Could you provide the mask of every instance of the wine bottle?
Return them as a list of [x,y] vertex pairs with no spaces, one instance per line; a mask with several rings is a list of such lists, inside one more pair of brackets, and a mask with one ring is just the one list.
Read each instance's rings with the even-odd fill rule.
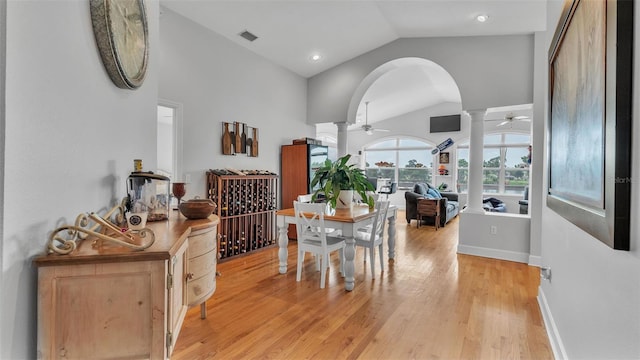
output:
[[231,155],[231,145],[232,141],[230,132],[229,131],[229,123],[223,122],[224,128],[222,140],[222,153],[225,155]]
[[242,125],[241,142],[241,148],[240,152],[242,153],[246,153],[247,145],[246,125],[246,124],[243,123]]
[[242,146],[240,130],[240,123],[238,122],[234,122],[235,137],[234,148],[234,152],[237,153],[241,153],[242,151]]
[[252,130],[253,130],[253,134],[251,148],[251,156],[253,157],[257,157],[258,155],[258,129],[254,127]]

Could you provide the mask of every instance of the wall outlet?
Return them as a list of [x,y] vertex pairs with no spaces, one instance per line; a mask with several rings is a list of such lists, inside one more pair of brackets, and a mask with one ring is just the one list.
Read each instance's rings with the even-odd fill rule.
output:
[[490,234],[495,235],[497,234],[497,226],[493,225],[491,226],[490,227]]
[[540,269],[540,273],[541,279],[549,281],[551,281],[551,268],[549,267],[541,267]]

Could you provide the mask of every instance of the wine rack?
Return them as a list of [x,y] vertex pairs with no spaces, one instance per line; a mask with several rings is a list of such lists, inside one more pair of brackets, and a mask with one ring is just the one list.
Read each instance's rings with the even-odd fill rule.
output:
[[250,175],[240,175],[224,170],[208,170],[207,178],[208,197],[217,204],[216,212],[220,219],[220,223],[218,227],[218,248],[221,261],[277,244],[276,235],[275,212],[277,208],[277,175],[263,171],[244,171]]

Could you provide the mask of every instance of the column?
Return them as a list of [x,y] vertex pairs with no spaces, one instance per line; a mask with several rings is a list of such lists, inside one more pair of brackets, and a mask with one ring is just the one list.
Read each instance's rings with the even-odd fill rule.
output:
[[483,190],[483,152],[484,130],[484,117],[487,109],[467,111],[471,118],[470,127],[469,155],[468,180],[468,192],[467,207],[464,212],[471,213],[485,213],[482,206]]
[[347,154],[347,129],[348,125],[345,121],[340,123],[334,123],[337,127],[338,128],[337,137],[337,157],[341,157]]

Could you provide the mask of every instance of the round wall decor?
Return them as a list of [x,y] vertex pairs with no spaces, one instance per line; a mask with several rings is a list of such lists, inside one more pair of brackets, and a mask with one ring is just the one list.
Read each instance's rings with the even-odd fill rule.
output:
[[144,0],[90,0],[90,8],[94,34],[103,63],[108,74],[116,86],[125,89],[135,89],[141,86],[145,77],[148,60],[148,26]]

